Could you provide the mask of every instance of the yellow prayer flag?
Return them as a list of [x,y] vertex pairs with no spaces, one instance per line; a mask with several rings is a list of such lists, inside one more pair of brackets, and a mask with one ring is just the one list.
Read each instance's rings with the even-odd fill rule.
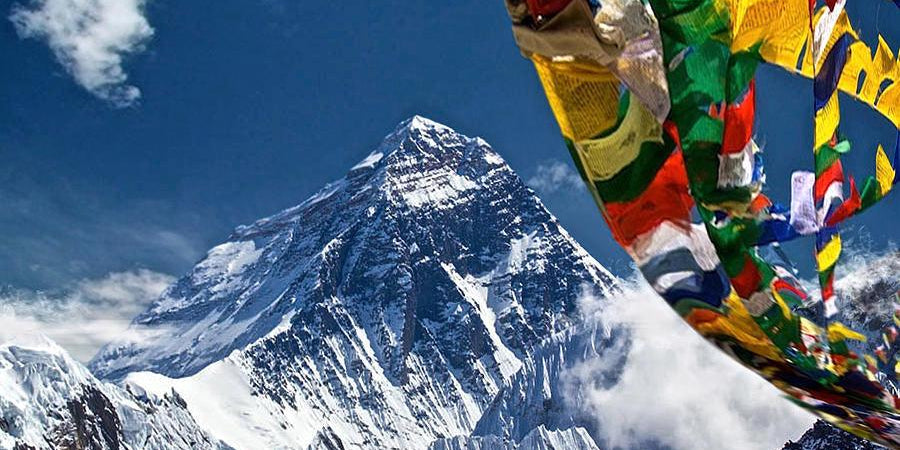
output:
[[839,97],[837,92],[834,92],[824,107],[815,114],[815,125],[814,148],[816,150],[831,140],[837,128],[840,121],[840,117]]
[[834,265],[838,259],[840,255],[842,247],[840,235],[835,235],[817,255],[818,269],[820,271],[826,270]]
[[895,172],[882,146],[879,144],[876,155],[876,177],[880,190],[881,197],[882,196],[886,195],[892,188]]
[[602,66],[571,62],[558,62],[536,55],[532,55],[532,60],[535,66],[552,110],[564,136],[574,141],[591,138],[614,125],[617,117],[619,90],[619,83],[613,74]]
[[864,342],[868,339],[864,335],[848,328],[839,322],[833,322],[828,325],[827,331],[829,342],[836,342],[851,339]]

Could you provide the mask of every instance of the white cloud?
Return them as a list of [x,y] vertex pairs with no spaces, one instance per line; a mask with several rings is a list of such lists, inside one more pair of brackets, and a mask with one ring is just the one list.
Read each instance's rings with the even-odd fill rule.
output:
[[[781,448],[786,441],[799,437],[815,420],[813,416],[783,398],[777,389],[706,342],[685,324],[646,283],[632,288],[602,312],[604,322],[618,322],[631,330],[633,341],[618,383],[608,389],[594,382],[598,374],[609,373],[608,361],[597,359],[587,361],[563,375],[569,389],[568,398],[577,398],[598,422],[604,442],[598,442],[601,448],[645,448],[653,443],[676,450]],[[585,301],[582,305],[598,305],[597,301]]]
[[52,293],[18,290],[0,295],[0,343],[27,335],[42,334],[52,339],[71,353],[77,359],[86,363],[102,345],[114,340],[140,339],[141,330],[128,328],[131,320],[161,294],[175,280],[171,276],[144,269],[113,273],[102,278],[79,281],[69,288]]
[[128,77],[122,66],[124,56],[142,51],[146,42],[153,36],[153,30],[144,15],[145,0],[31,0],[28,6],[18,4],[13,7],[10,19],[21,37],[39,39],[46,42],[58,60],[74,78],[77,83],[98,97],[118,107],[129,106],[139,99],[141,94],[137,87],[126,84]]
[[550,161],[538,165],[534,174],[526,180],[526,184],[538,191],[545,194],[549,194],[557,192],[563,192],[574,189],[582,189],[583,185],[583,181],[577,172],[573,169],[571,165],[560,161]]

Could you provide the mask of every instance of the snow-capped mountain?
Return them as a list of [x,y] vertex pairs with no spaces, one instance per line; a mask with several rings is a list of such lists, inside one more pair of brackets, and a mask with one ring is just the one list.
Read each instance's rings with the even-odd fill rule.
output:
[[[884,330],[894,325],[893,316],[900,287],[900,252],[890,251],[879,257],[873,258],[869,255],[856,255],[844,266],[850,268],[835,284],[840,300],[842,319],[851,328],[867,336],[866,342],[851,342],[851,348],[858,351],[873,354],[876,348],[884,343],[882,336]],[[883,448],[834,427],[823,421],[819,421],[796,442],[789,442],[783,450],[877,450]],[[881,381],[897,392],[898,384],[896,375],[893,371],[893,364],[887,364],[878,375]],[[891,350],[887,350],[888,356],[892,356]]]
[[789,442],[784,446],[783,450],[885,450],[884,448],[839,429],[821,420],[816,422],[812,428],[802,435],[802,437],[795,442]]
[[[637,327],[621,312],[647,309],[634,301],[650,295],[613,277],[572,239],[529,188],[483,140],[468,138],[427,119],[415,117],[399,125],[371,155],[302,204],[238,229],[135,319],[127,341],[109,344],[90,363],[91,373],[50,342],[0,346],[0,448],[155,449],[216,448],[330,450],[344,449],[515,450],[626,448],[693,448],[693,441],[668,447],[663,436],[642,437],[646,408],[657,410],[657,399],[646,395],[623,424],[640,439],[611,443],[598,414],[597,392],[614,391],[631,379],[628,401],[635,402],[634,390],[666,383],[671,369],[693,373],[696,366],[711,366],[705,381],[719,385],[746,382],[745,378],[722,377],[728,368],[706,358],[688,358],[687,367],[665,367],[669,352],[689,352],[707,345],[690,331],[685,339],[664,322]],[[675,423],[668,418],[698,406],[692,402],[651,415],[657,425]],[[719,401],[734,410],[751,412],[746,403],[731,397]],[[782,411],[774,407],[755,412],[764,423]],[[658,346],[658,329],[679,342]],[[723,419],[723,429],[733,429],[736,416]],[[749,385],[747,392],[766,393]],[[648,352],[648,344],[664,350]]]
[[111,450],[136,448],[158,450],[177,448],[206,449],[225,449],[229,448],[197,427],[183,400],[174,392],[166,392],[159,396],[147,393],[133,386],[122,387],[98,381],[80,364],[69,357],[64,350],[45,338],[0,344],[0,448],[22,450],[45,448],[62,449]]
[[[577,448],[596,448],[579,421],[539,410],[553,407],[553,389],[544,390],[527,377],[558,371],[570,356],[587,348],[600,354],[617,332],[595,323],[596,332],[575,331],[580,323],[577,300],[586,294],[601,298],[616,288],[617,280],[580,247],[511,169],[482,139],[471,139],[419,116],[402,123],[369,157],[302,204],[235,230],[228,241],[210,250],[208,256],[133,322],[147,340],[109,345],[91,362],[91,370],[102,379],[122,381],[155,394],[176,391],[201,427],[234,448],[393,448],[416,449],[458,447],[479,425],[485,440],[495,434],[513,448],[548,448],[579,441]],[[543,398],[526,421],[510,417],[503,406],[519,399],[510,390],[533,389]],[[563,344],[576,335],[589,344],[570,351]],[[487,410],[495,425],[480,425]]]
[[579,410],[576,406],[581,403],[578,398],[566,398],[580,391],[563,378],[568,370],[588,359],[601,358],[608,363],[608,369],[594,374],[593,383],[611,385],[617,381],[628,354],[627,350],[630,344],[629,333],[621,327],[607,328],[593,316],[582,324],[551,336],[536,347],[521,369],[505,386],[479,420],[473,435],[480,436],[499,436],[514,442],[522,440],[534,430],[543,426],[555,430],[585,429],[596,433],[596,420],[583,410]]
[[[853,329],[867,336],[867,342],[851,341],[851,349],[874,355],[877,347],[884,345],[883,333],[892,327],[896,328],[894,321],[895,308],[899,307],[897,294],[900,290],[900,253],[893,251],[876,258],[858,257],[851,259],[849,266],[853,268],[834,284],[841,300],[841,308],[844,322]],[[900,393],[900,386],[892,363],[881,366],[880,378],[882,382],[896,393]],[[894,346],[884,348],[887,360],[891,360],[900,349],[900,340]]]

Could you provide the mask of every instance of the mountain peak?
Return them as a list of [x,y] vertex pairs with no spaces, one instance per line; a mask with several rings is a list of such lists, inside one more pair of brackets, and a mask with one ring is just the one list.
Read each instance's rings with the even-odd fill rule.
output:
[[[395,435],[372,422],[344,421],[339,417],[377,417],[415,434],[424,445],[440,436],[468,434],[492,398],[543,339],[572,327],[580,313],[577,302],[587,290],[602,296],[617,281],[570,237],[529,188],[483,140],[468,137],[418,115],[403,122],[361,163],[299,205],[237,229],[228,241],[211,249],[206,257],[134,320],[134,326],[148,331],[146,340],[109,345],[92,362],[92,370],[103,379],[120,379],[136,371],[152,371],[173,379],[219,377],[225,372],[238,374],[247,384],[244,390],[288,410],[316,417],[292,422],[293,413],[276,418],[277,430],[289,430],[266,447],[303,447],[328,425],[349,448],[368,442],[379,448],[403,447],[409,436]],[[348,415],[348,407],[366,410]]]
[[352,178],[359,171],[365,169],[377,169],[394,164],[405,159],[404,156],[416,159],[429,159],[426,157],[435,157],[441,160],[448,154],[442,151],[448,142],[463,143],[471,140],[444,125],[427,118],[418,115],[414,115],[398,124],[392,132],[385,137],[380,146],[352,168],[348,174],[348,178]]
[[398,125],[398,129],[405,129],[413,131],[427,132],[433,130],[441,130],[455,132],[451,128],[443,124],[423,116],[417,114],[403,121]]
[[[485,141],[466,137],[445,126],[416,115],[400,124],[374,151],[343,178],[330,184],[299,205],[236,229],[228,241],[210,250],[206,258],[162,295],[148,310],[135,319],[135,326],[168,331],[145,343],[110,346],[97,355],[92,367],[100,376],[116,378],[132,370],[156,370],[168,375],[188,375],[288,325],[296,312],[327,297],[359,295],[374,286],[393,286],[395,298],[406,298],[408,285],[397,284],[422,258],[444,277],[491,277],[506,273],[527,272],[529,258],[541,259],[533,269],[545,272],[551,254],[581,268],[578,277],[605,286],[614,279],[574,241],[525,184]],[[559,298],[549,298],[536,303],[541,308],[552,307],[558,312],[572,313],[577,284],[560,285]],[[512,338],[515,347],[535,338],[533,330],[550,324],[524,326],[530,335]],[[385,266],[383,271],[371,272],[359,264],[370,257],[374,266]],[[346,285],[354,275],[366,280],[362,285]],[[508,307],[521,308],[521,292]],[[181,339],[167,337],[174,327]]]
[[462,159],[477,160],[489,159],[493,164],[503,164],[502,158],[494,152],[484,140],[478,137],[470,138],[457,132],[448,126],[419,115],[414,115],[398,124],[392,132],[386,136],[378,148],[350,170],[348,177],[352,177],[362,169],[375,169],[398,165],[432,168],[436,165],[457,165]]
[[318,211],[324,204],[344,201],[357,204],[364,200],[387,200],[399,207],[440,207],[450,200],[464,197],[463,193],[476,187],[488,177],[507,178],[515,185],[522,184],[518,177],[500,156],[480,137],[470,138],[438,122],[416,115],[405,120],[396,126],[373,151],[350,169],[344,177],[330,183],[300,204],[248,225],[237,226],[230,240],[272,231],[277,227],[292,223],[313,211]]

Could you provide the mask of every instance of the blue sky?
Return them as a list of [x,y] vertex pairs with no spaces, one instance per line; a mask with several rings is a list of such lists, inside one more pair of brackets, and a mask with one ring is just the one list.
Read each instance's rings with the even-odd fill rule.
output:
[[[554,172],[563,180],[574,173],[531,66],[520,56],[512,40],[502,2],[465,0],[450,2],[294,2],[279,0],[223,0],[216,3],[149,0],[143,15],[132,22],[142,43],[122,64],[128,85],[140,89],[140,99],[123,108],[119,88],[88,86],[110,74],[100,58],[76,65],[72,76],[55,56],[47,38],[26,36],[8,17],[16,11],[16,2],[0,2],[0,52],[6,61],[0,68],[0,284],[23,289],[52,289],[84,279],[140,268],[175,275],[185,272],[209,247],[225,239],[233,227],[298,203],[361,159],[400,121],[414,114],[422,114],[472,136],[484,136],[524,178],[539,186],[541,177]],[[790,170],[811,167],[811,83],[766,67],[759,74],[758,139],[766,151],[770,185],[776,197],[786,200]],[[628,273],[625,255],[613,243],[585,189],[562,180],[558,189],[539,188],[548,207],[591,253],[616,273]],[[845,99],[843,130],[856,144],[846,166],[860,175],[871,173],[876,142],[892,146],[896,135],[886,120],[865,108]],[[872,43],[878,29],[896,49],[900,41],[899,12],[887,2],[851,1],[849,8],[865,39]],[[895,237],[898,204],[895,196],[854,223],[875,250]],[[797,260],[811,260],[811,242],[791,245]]]

